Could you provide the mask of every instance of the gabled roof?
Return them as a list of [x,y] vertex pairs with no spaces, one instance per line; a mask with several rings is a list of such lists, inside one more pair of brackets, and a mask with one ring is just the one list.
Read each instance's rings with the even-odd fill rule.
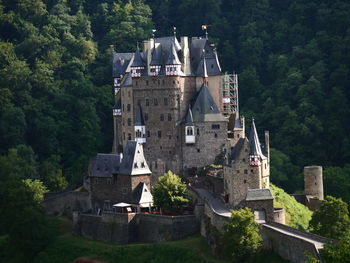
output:
[[248,189],[247,192],[246,199],[244,200],[249,201],[268,200],[274,199],[270,190],[271,189]]
[[194,103],[191,109],[192,109],[192,113],[193,119],[194,122],[215,121],[226,121],[226,120],[220,112],[207,86],[203,85],[198,93]]
[[[190,53],[192,72],[197,76],[204,76],[203,68],[204,70],[204,62],[206,65],[207,73],[210,77],[210,75],[221,75],[221,68],[218,59],[217,54],[213,46],[210,45],[208,39],[193,39],[190,48]],[[204,59],[205,56],[205,61]]]
[[141,105],[138,105],[136,115],[135,122],[135,126],[145,126],[145,123],[142,110]]
[[121,174],[130,175],[134,175],[151,174],[151,172],[146,161],[144,156],[142,144],[140,144],[135,141],[128,141],[125,148],[123,155],[123,158],[120,166],[119,173]]
[[96,157],[95,158],[92,170],[91,176],[94,177],[112,177],[112,175],[117,173],[119,169],[120,165],[120,155],[118,154],[106,154],[98,153]]
[[134,190],[132,194],[133,202],[133,204],[138,204],[142,205],[143,204],[148,207],[149,205],[153,203],[153,197],[150,191],[147,186],[144,182],[140,182],[136,188]]
[[258,136],[257,131],[255,125],[254,119],[252,119],[252,121],[249,138],[250,151],[250,155],[255,155],[259,156],[263,158],[267,158],[262,154],[262,152]]
[[170,52],[168,58],[166,62],[166,65],[181,65],[181,63],[178,57],[177,53],[175,49],[175,46],[172,42]]
[[139,48],[138,46],[135,53],[134,52],[134,57],[133,61],[131,65],[131,67],[144,67],[144,65],[141,55]]
[[120,76],[125,74],[129,65],[132,60],[133,54],[135,53],[119,53],[113,52],[113,77],[120,77]]

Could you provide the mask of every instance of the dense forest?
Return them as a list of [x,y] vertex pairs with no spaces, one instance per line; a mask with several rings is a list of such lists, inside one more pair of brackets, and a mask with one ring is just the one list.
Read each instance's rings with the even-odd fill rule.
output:
[[137,42],[150,37],[154,28],[156,36],[171,35],[176,25],[178,35],[202,36],[201,25],[209,25],[209,39],[216,44],[223,71],[239,73],[240,112],[246,117],[248,128],[250,118],[254,116],[260,131],[270,130],[272,151],[272,181],[290,192],[302,191],[303,182],[301,172],[303,165],[319,164],[325,167],[325,192],[350,201],[350,88],[350,3],[346,1],[312,0],[308,1],[294,0],[200,0],[129,0],[0,0],[0,153],[5,156],[16,155],[26,167],[22,177],[42,180],[49,189],[55,191],[62,189],[69,183],[80,183],[89,159],[98,152],[110,152],[112,142],[112,116],[111,55],[113,49],[122,52],[134,50]]

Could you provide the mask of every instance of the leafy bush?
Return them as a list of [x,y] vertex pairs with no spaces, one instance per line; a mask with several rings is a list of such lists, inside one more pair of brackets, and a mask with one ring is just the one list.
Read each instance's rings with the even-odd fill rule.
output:
[[311,221],[312,212],[305,206],[296,201],[295,198],[286,193],[284,190],[270,183],[270,188],[275,198],[274,203],[274,207],[284,208],[286,212],[286,224],[293,227],[303,230],[308,230],[310,219]]

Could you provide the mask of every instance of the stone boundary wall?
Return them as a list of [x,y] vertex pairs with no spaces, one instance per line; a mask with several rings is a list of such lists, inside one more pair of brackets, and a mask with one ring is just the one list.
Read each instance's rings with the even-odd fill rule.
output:
[[272,250],[278,254],[283,258],[288,260],[294,263],[302,263],[306,262],[306,254],[305,256],[306,251],[311,255],[317,259],[321,260],[319,252],[313,243],[309,242],[305,240],[291,235],[287,235],[269,227],[265,225],[262,225],[261,232],[263,239],[263,248],[268,250]]
[[269,225],[277,227],[299,235],[301,235],[308,238],[312,238],[312,239],[317,241],[326,243],[330,242],[330,239],[324,237],[311,233],[294,228],[286,225],[274,222],[273,223],[269,223]]
[[139,233],[138,241],[143,242],[160,242],[165,241],[176,240],[184,238],[188,236],[193,235],[199,232],[199,224],[194,215],[178,216],[168,216],[145,214],[138,214],[137,217],[138,235]]
[[169,216],[146,214],[137,214],[133,213],[129,214],[115,213],[107,213],[99,216],[88,214],[82,214],[74,217],[74,224],[73,233],[90,239],[114,243],[120,244],[124,244],[132,242],[160,242],[181,239],[199,232],[199,224],[194,215],[178,216]]
[[54,214],[61,215],[66,212],[70,213],[73,211],[87,211],[92,209],[91,204],[90,196],[88,192],[63,191],[65,192],[53,193],[49,193],[45,195],[43,203],[42,203],[46,210],[47,214]]

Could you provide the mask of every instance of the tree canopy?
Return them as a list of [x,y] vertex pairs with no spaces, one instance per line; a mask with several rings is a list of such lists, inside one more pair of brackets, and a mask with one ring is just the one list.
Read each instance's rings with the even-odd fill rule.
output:
[[183,206],[189,203],[189,196],[187,192],[186,184],[181,182],[181,178],[175,174],[171,171],[168,171],[167,173],[160,177],[157,183],[153,186],[152,192],[154,200],[154,204],[158,207],[168,210],[175,209]]
[[255,221],[254,215],[249,208],[246,208],[238,210],[231,210],[231,216],[229,220],[224,223],[223,230],[223,238],[225,246],[225,254],[234,262],[241,262],[246,260],[253,256],[262,245],[262,239],[259,233],[259,225]]
[[350,221],[348,207],[347,203],[346,203],[340,199],[331,196],[327,196],[324,201],[321,205],[319,209],[315,211],[310,222],[310,226],[313,232],[319,235],[335,239],[341,239],[350,238]]

